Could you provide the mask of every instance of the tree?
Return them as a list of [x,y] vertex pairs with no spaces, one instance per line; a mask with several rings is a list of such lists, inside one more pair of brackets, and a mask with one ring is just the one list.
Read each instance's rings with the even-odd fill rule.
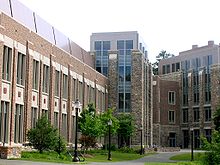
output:
[[211,142],[208,142],[206,138],[202,137],[203,147],[204,149],[208,151],[208,152],[205,153],[204,160],[204,164],[209,165],[219,165],[220,163],[220,108],[218,108],[215,113],[213,118],[215,126],[215,130],[213,130],[212,135],[212,137]]
[[41,153],[45,150],[53,150],[56,148],[54,147],[58,145],[58,140],[59,138],[57,129],[53,128],[53,127],[49,122],[46,117],[47,116],[43,116],[37,121],[36,126],[36,127],[29,130],[27,134],[27,137],[32,146],[35,148]]
[[156,62],[152,64],[153,72],[154,75],[158,75],[158,66],[161,59],[165,59],[175,56],[172,54],[168,53],[164,50],[160,50],[162,51],[156,56]]
[[121,137],[121,141],[123,142],[122,147],[125,146],[129,145],[127,143],[127,142],[132,135],[133,135],[134,129],[134,120],[131,114],[123,114],[125,113],[121,114],[118,116],[117,117],[118,121],[119,119],[119,127],[117,131],[117,132]]
[[94,106],[91,102],[91,104],[88,104],[88,107],[82,111],[81,115],[79,118],[79,127],[82,134],[81,138],[80,139],[81,144],[87,149],[89,147],[94,147],[94,146],[96,143],[96,138],[100,137],[103,133],[102,125],[100,117],[96,114],[96,111]]
[[119,121],[113,114],[113,112],[114,110],[110,108],[107,108],[109,109],[102,114],[101,114],[100,118],[101,116],[101,120],[103,128],[102,127],[105,136],[106,135],[108,134],[108,129],[107,124],[109,121],[110,120],[112,121],[111,132],[111,134],[114,134],[112,135],[116,134],[119,127]]

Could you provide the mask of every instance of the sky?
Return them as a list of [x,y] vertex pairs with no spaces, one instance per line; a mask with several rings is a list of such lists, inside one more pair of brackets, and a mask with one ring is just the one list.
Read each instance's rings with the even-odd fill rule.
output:
[[90,34],[97,32],[135,31],[138,31],[147,46],[149,60],[154,63],[155,57],[159,54],[161,50],[165,50],[169,53],[177,55],[182,51],[191,49],[192,45],[205,46],[209,40],[214,40],[216,45],[220,43],[220,0],[19,0],[49,23],[55,27],[84,49],[88,51],[90,50]]

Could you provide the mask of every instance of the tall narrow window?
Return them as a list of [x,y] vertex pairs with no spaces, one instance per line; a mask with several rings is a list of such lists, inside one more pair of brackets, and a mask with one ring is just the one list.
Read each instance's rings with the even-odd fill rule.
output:
[[24,86],[25,84],[26,66],[26,56],[23,54],[19,52],[18,51],[17,66],[17,84],[22,85]]
[[187,109],[182,109],[182,119],[183,123],[188,123],[188,109],[186,108]]
[[6,143],[8,142],[9,126],[9,102],[2,101],[1,104],[1,118],[0,123],[1,123],[0,127],[1,125],[0,130],[0,140],[2,143]]
[[194,122],[199,122],[200,117],[200,113],[199,108],[193,108],[194,116]]
[[58,128],[59,124],[59,113],[58,112],[54,112],[54,127],[57,128]]
[[46,116],[47,120],[49,116],[48,115],[48,110],[44,109],[42,109],[42,116]]
[[75,101],[76,99],[76,94],[77,88],[76,81],[77,83],[76,79],[73,78],[72,85],[72,100]]
[[169,91],[168,94],[168,103],[174,105],[175,103],[175,92],[173,91]]
[[43,67],[43,92],[45,93],[49,93],[49,66],[48,66],[44,64]]
[[62,134],[65,138],[66,140],[67,138],[67,115],[66,114],[62,114]]
[[31,128],[35,128],[36,127],[37,117],[37,108],[33,107],[32,106],[31,119]]
[[11,80],[11,68],[12,64],[11,66],[12,60],[12,49],[6,46],[4,46],[3,59],[2,75],[2,79],[9,81]]
[[68,76],[64,74],[63,75],[63,98],[66,99],[67,99],[68,95]]
[[211,107],[205,107],[205,121],[207,122],[211,121],[212,116],[211,115]]
[[82,102],[83,98],[83,83],[81,82],[79,82],[79,101]]
[[175,112],[173,111],[168,111],[168,119],[169,123],[174,123],[175,121]]
[[59,85],[60,83],[60,72],[56,70],[55,75],[55,96],[59,97],[59,93],[60,89],[59,91],[60,87]]
[[24,117],[24,106],[19,104],[16,104],[15,117],[15,126],[14,124],[15,129],[13,130],[15,130],[14,135],[14,142],[17,143],[22,143],[23,141],[23,127],[24,127],[23,123],[24,119],[23,121]]
[[33,73],[32,84],[32,88],[38,90],[39,78],[39,61],[35,60],[33,60],[33,71],[32,69]]

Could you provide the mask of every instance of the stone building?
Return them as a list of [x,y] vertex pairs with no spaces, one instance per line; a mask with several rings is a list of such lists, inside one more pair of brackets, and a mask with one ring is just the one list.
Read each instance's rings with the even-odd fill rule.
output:
[[[219,105],[220,99],[219,100],[220,93],[219,84],[220,80],[219,49],[219,45],[214,44],[214,41],[208,41],[208,45],[200,47],[193,45],[191,50],[180,52],[178,56],[173,57],[166,59],[161,60],[159,64],[159,79],[169,79],[169,81],[163,83],[167,83],[171,80],[175,80],[179,85],[179,97],[176,97],[176,102],[179,102],[179,109],[175,109],[179,113],[176,117],[176,122],[179,123],[179,133],[180,135],[178,141],[180,146],[187,148],[191,145],[190,132],[191,130],[193,134],[194,147],[199,149],[200,145],[200,136],[203,135],[209,140],[211,139],[211,134],[213,127],[212,117],[216,109]],[[163,92],[165,91],[161,88],[154,87],[158,89],[154,92]],[[163,146],[167,145],[167,143],[159,144]],[[164,95],[168,97],[163,98],[167,100],[169,95]],[[156,106],[154,110],[158,109]],[[169,85],[166,86],[170,89]],[[154,123],[155,126],[158,123]]]
[[[96,70],[105,75],[108,76],[110,82],[109,87],[109,107],[116,107],[116,114],[125,113],[130,113],[134,117],[136,126],[135,135],[131,138],[127,140],[126,144],[133,145],[140,145],[141,141],[141,130],[142,132],[143,144],[151,146],[153,141],[152,136],[153,129],[152,124],[153,123],[152,116],[152,73],[150,63],[148,62],[147,51],[146,46],[139,35],[136,31],[130,31],[126,32],[116,32],[98,33],[94,33],[91,35],[90,46],[92,52],[95,52],[95,62]],[[123,142],[122,143],[121,139],[119,134],[118,141],[118,145],[121,146]]]
[[[7,146],[9,150],[24,145],[27,141],[26,134],[29,129],[34,127],[38,118],[43,114],[47,116],[49,120],[59,131],[64,137],[68,143],[72,143],[74,138],[75,114],[74,103],[78,97],[83,109],[89,102],[93,102],[99,112],[105,111],[108,106],[108,90],[109,80],[94,69],[94,60],[92,56],[56,29],[41,18],[35,13],[31,11],[16,0],[4,0],[0,2],[0,92],[1,90],[0,98],[1,102],[0,115],[0,145],[2,150]],[[14,155],[6,155],[9,153],[13,154],[15,150],[11,151],[7,151],[1,152],[1,157],[6,157],[8,158]]]

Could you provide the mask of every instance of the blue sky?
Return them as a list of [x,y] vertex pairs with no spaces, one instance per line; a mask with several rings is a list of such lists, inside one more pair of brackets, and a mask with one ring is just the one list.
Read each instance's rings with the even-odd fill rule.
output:
[[55,0],[18,0],[30,8],[47,21],[61,31],[86,50],[89,51],[90,37],[91,33],[96,32],[129,31],[138,31],[148,46],[149,58],[151,62],[155,62],[155,56],[158,55],[161,50],[165,50],[170,53],[177,55],[179,52],[190,49],[192,45],[197,44],[200,46],[207,45],[208,40],[214,40],[217,45],[220,41],[220,12],[219,8],[220,4],[220,0],[107,0]]

